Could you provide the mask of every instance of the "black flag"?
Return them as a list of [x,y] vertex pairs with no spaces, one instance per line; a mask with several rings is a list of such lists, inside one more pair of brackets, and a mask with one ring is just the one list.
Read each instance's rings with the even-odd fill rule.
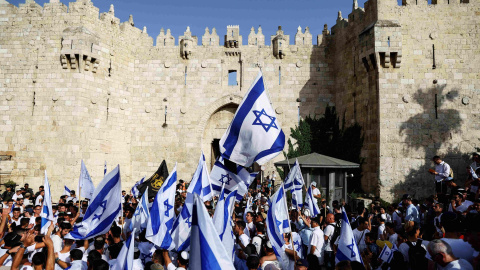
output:
[[163,160],[157,171],[147,180],[145,181],[141,184],[137,186],[139,193],[143,195],[147,187],[149,192],[148,196],[149,198],[154,197],[155,197],[158,191],[161,187],[165,179],[167,179],[168,175],[169,175],[167,167],[165,160]]

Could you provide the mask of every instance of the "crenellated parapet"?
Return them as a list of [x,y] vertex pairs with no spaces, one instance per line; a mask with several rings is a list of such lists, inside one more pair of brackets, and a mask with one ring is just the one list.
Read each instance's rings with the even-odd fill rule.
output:
[[258,31],[256,34],[254,27],[252,27],[248,37],[248,45],[251,46],[264,46],[265,44],[265,36],[263,35],[261,26],[258,27]]
[[100,19],[103,21],[109,22],[113,25],[119,25],[120,23],[120,19],[115,17],[114,11],[114,7],[113,3],[110,7],[109,11],[100,15]]
[[295,45],[300,46],[311,46],[312,44],[312,35],[309,31],[309,27],[307,27],[305,28],[305,32],[303,33],[301,28],[300,25],[297,29],[297,32],[295,36]]
[[215,28],[213,28],[211,34],[210,32],[208,27],[207,27],[203,36],[202,37],[202,45],[205,46],[219,46],[219,37],[217,33]]
[[175,45],[175,39],[171,34],[171,30],[169,29],[168,28],[166,34],[164,30],[162,27],[160,33],[157,37],[156,42],[156,46],[161,48],[164,47],[174,47]]

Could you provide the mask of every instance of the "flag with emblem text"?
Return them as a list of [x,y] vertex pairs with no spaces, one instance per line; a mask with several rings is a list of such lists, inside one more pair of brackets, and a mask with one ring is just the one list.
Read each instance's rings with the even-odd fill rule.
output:
[[136,187],[140,194],[144,195],[143,194],[145,191],[147,186],[149,187],[148,196],[149,198],[153,198],[161,187],[164,181],[168,176],[169,175],[167,166],[165,160],[163,160],[161,164],[157,170],[151,177],[140,184]]
[[43,201],[43,205],[41,213],[41,233],[44,234],[47,232],[51,222],[54,221],[54,218],[52,210],[52,201],[49,182],[48,179],[46,170],[45,169],[44,189],[45,191]]
[[177,251],[188,250],[190,246],[191,220],[191,216],[193,209],[194,194],[199,194],[203,201],[211,200],[213,196],[210,179],[206,165],[205,157],[202,151],[198,165],[187,190],[187,194],[185,202],[180,213],[177,217],[173,225],[172,231],[172,235]]
[[341,230],[339,238],[338,247],[336,255],[336,263],[343,261],[357,261],[363,264],[362,258],[352,231],[351,226],[344,208],[342,206],[342,221]]
[[70,234],[75,239],[80,240],[92,238],[107,233],[115,220],[121,213],[121,181],[119,164],[117,167],[107,174],[94,191],[92,199],[86,211],[82,222],[75,225]]
[[242,166],[249,167],[255,162],[262,165],[275,157],[283,150],[285,143],[285,136],[281,128],[280,124],[270,101],[264,85],[263,75],[260,71],[252,85],[238,108],[230,125],[220,141],[220,150],[222,157]]
[[147,223],[146,238],[160,249],[171,250],[175,247],[172,237],[170,233],[175,219],[175,208],[174,210],[177,176],[176,164],[174,169],[165,181],[159,192],[158,191],[154,201],[150,213],[151,213]]
[[251,173],[247,171],[244,167],[237,165],[235,172],[230,171],[224,164],[224,161],[222,157],[219,157],[217,161],[215,162],[210,174],[211,183],[214,195],[218,196],[224,186],[226,196],[237,189],[237,200],[242,200],[248,189],[250,185],[258,174],[257,172]]

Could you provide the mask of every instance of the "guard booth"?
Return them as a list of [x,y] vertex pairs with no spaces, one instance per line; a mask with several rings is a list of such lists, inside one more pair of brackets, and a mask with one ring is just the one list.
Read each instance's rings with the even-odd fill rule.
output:
[[333,200],[339,200],[343,197],[347,202],[347,180],[349,177],[348,170],[351,169],[359,168],[360,165],[355,163],[315,153],[310,154],[274,163],[275,167],[282,167],[282,168],[287,176],[290,167],[294,164],[296,159],[298,160],[307,189],[311,184],[312,182],[316,182],[317,186],[320,190],[323,198],[327,198],[327,203],[331,208]]

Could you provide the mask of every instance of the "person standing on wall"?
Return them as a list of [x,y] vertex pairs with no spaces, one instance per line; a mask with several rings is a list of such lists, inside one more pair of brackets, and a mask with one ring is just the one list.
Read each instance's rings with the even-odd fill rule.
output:
[[435,169],[430,169],[429,171],[433,176],[434,174],[436,193],[439,194],[445,194],[447,190],[446,179],[450,177],[454,178],[452,174],[451,176],[451,169],[449,165],[445,162],[438,156],[434,156],[432,159],[435,165]]

